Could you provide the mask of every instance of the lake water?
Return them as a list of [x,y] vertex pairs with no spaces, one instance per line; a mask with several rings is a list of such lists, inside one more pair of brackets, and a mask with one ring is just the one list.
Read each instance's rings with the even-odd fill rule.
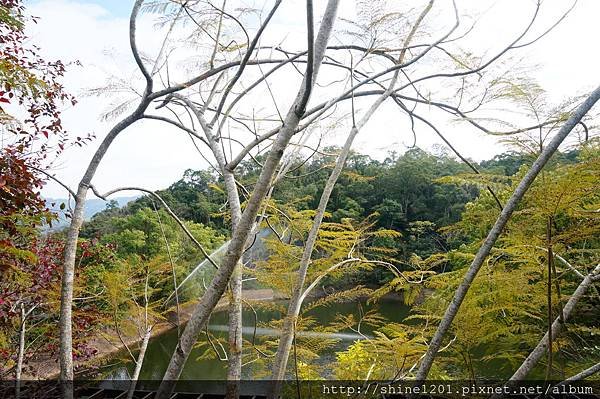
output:
[[[353,313],[358,320],[360,312],[375,308],[380,315],[393,322],[398,322],[405,318],[410,310],[398,300],[384,299],[374,305],[366,305],[366,301],[347,303],[336,303],[314,309],[308,312],[319,324],[325,326],[332,322],[338,314],[348,315]],[[149,342],[140,377],[141,380],[161,380],[177,342],[177,329],[173,330],[154,338]],[[223,380],[226,376],[226,362],[215,359],[198,359],[205,349],[195,348],[189,357],[180,379],[185,380]],[[130,374],[133,370],[133,363],[124,353],[111,361],[112,365],[104,369],[104,379],[128,379]],[[335,352],[343,350],[361,337],[350,329],[324,338],[334,338],[339,339],[338,345],[321,354],[319,361],[323,363],[335,361]],[[225,338],[226,343],[227,329],[227,312],[214,313],[210,320],[209,329],[214,336]],[[254,332],[254,314],[250,311],[244,311],[243,320],[244,327],[243,334],[246,339],[251,339]],[[269,311],[257,309],[258,322],[281,319],[283,315],[278,311]],[[278,331],[263,327],[257,329],[256,334],[257,339],[273,338],[279,335]],[[361,329],[361,333],[369,335],[372,331],[366,326]],[[319,338],[319,334],[308,331],[303,333]],[[251,378],[246,369],[243,378]],[[201,334],[200,340],[206,340],[205,335]]]

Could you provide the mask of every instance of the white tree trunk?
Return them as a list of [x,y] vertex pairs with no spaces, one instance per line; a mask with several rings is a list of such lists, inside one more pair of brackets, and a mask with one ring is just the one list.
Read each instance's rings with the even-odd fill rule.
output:
[[537,176],[571,131],[589,111],[600,98],[600,87],[597,87],[588,97],[571,115],[555,136],[543,150],[519,184],[504,207],[502,211],[476,255],[465,275],[445,313],[428,348],[416,375],[416,384],[420,384],[426,380],[434,359],[442,343],[444,336],[449,329],[471,285],[482,265],[510,218],[513,212]]
[[15,371],[15,395],[16,399],[20,399],[21,382],[21,378],[24,358],[25,348],[26,326],[26,315],[23,304],[21,304],[21,319],[19,339],[19,347],[18,352],[17,363]]
[[[394,74],[387,88],[381,96],[379,96],[358,122],[352,128],[337,159],[333,170],[326,183],[320,199],[313,222],[306,241],[289,305],[273,366],[271,378],[273,383],[269,398],[274,399],[279,396],[286,371],[290,352],[294,338],[297,318],[298,318],[304,297],[303,292],[305,282],[319,230],[333,189],[343,169],[355,138],[362,128],[371,118],[383,102],[390,97],[396,84],[399,73],[398,69]],[[410,43],[422,21],[431,9],[434,0],[431,0],[421,13],[404,42],[404,48]],[[399,65],[403,62],[406,51],[402,51],[398,60]]]
[[229,353],[227,375],[227,386],[226,399],[232,399],[238,398],[240,394],[240,386],[242,362],[242,329],[243,325],[242,320],[242,264],[238,263],[234,270],[231,277],[230,284],[231,296],[228,311],[229,323],[228,334],[229,346]]
[[85,172],[79,184],[75,199],[75,207],[68,230],[63,257],[63,263],[61,287],[61,300],[59,329],[60,327],[60,348],[59,352],[60,366],[60,377],[64,398],[69,399],[73,398],[73,363],[72,354],[73,350],[72,341],[72,305],[75,261],[78,237],[83,220],[85,201],[90,184],[101,161],[116,137],[125,129],[143,117],[144,112],[150,103],[149,96],[152,91],[152,79],[143,66],[135,42],[135,22],[143,0],[136,0],[130,17],[129,30],[130,45],[135,59],[146,79],[146,87],[138,106],[133,112],[118,123],[110,130],[96,151]]
[[135,366],[134,372],[131,379],[131,383],[127,397],[127,399],[132,399],[134,394],[139,376],[142,368],[145,355],[151,335],[152,327],[147,327],[140,347],[140,351],[137,358]]
[[[230,281],[231,298],[228,311],[229,323],[229,350],[226,398],[231,399],[239,398],[240,388],[242,361],[242,289],[243,266],[240,261],[235,268]],[[222,169],[224,176],[232,221],[232,236],[238,226],[241,216],[241,208],[238,191],[233,173],[227,171],[223,162]]]
[[[585,277],[576,290],[571,296],[565,305],[562,311],[562,315],[564,315],[564,322],[560,316],[555,319],[551,327],[552,337],[556,337],[562,331],[564,324],[570,317],[579,300],[581,299],[595,279],[600,275],[600,263],[592,272]],[[507,384],[510,385],[523,380],[544,355],[548,351],[549,339],[549,335],[547,331],[542,339],[509,380]]]
[[599,372],[600,372],[600,363],[598,363],[586,369],[579,373],[568,378],[560,384],[558,385],[563,385],[567,383],[581,380],[591,376]]
[[[242,352],[242,276],[243,266],[239,263],[232,274],[229,286],[231,295],[230,303],[228,309],[229,329],[229,349],[227,380],[227,398],[231,399],[239,397],[239,382],[241,378]],[[234,173],[227,168],[225,153],[215,138],[219,130],[214,131],[204,118],[203,114],[189,99],[179,95],[175,95],[191,109],[197,118],[204,132],[208,144],[216,160],[223,177],[229,205],[232,224],[231,235],[233,237],[242,215],[240,200]]]
[[[274,174],[284,152],[299,123],[300,118],[306,105],[304,97],[305,91],[310,89],[306,77],[293,105],[289,111],[268,155],[252,194],[242,215],[238,226],[235,230],[221,265],[202,298],[200,302],[196,307],[177,345],[156,396],[158,398],[168,398],[180,374],[199,333],[205,327],[208,317],[215,307],[226,288],[234,269],[240,260],[262,201],[267,193]],[[315,45],[314,71],[310,81],[314,82],[323,58],[336,15],[339,0],[329,0]]]

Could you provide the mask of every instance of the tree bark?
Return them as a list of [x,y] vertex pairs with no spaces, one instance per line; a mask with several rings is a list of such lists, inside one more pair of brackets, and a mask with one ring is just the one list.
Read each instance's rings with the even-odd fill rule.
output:
[[78,237],[84,219],[83,215],[87,193],[92,179],[101,161],[112,142],[119,133],[139,119],[149,102],[143,101],[136,111],[117,124],[108,134],[94,155],[79,185],[75,202],[75,206],[67,234],[63,256],[63,265],[61,287],[60,330],[60,379],[63,383],[66,398],[72,398],[73,365],[72,356],[72,305],[75,263]]
[[[231,399],[239,397],[242,359],[242,288],[243,266],[239,262],[232,274],[230,285],[230,303],[228,309],[229,326],[228,330],[229,336],[229,352],[227,377],[226,398]],[[178,99],[182,100],[192,111],[198,120],[206,137],[206,142],[214,156],[224,180],[232,224],[231,235],[234,235],[240,221],[242,213],[239,195],[233,171],[228,169],[225,154],[216,139],[218,128],[214,128],[206,121],[202,112],[189,99],[179,95],[173,95]]]
[[600,98],[600,87],[597,87],[573,113],[550,142],[543,150],[519,184],[509,199],[476,255],[465,275],[445,313],[438,327],[420,366],[416,376],[416,385],[424,382],[427,376],[442,342],[444,336],[449,329],[471,285],[482,265],[510,218],[513,212],[537,176],[570,132],[589,111]]
[[553,327],[552,318],[552,307],[553,303],[552,298],[552,269],[554,257],[553,258],[552,239],[552,218],[548,216],[547,225],[547,274],[548,272],[547,281],[547,314],[548,318],[547,321],[548,341],[549,339],[546,376],[546,380],[550,379],[552,371],[553,356],[552,343],[553,334],[552,331]]
[[560,384],[558,385],[563,385],[563,384],[584,379],[593,375],[599,372],[600,372],[600,362],[589,368],[584,370],[581,372],[568,378]]
[[242,362],[242,329],[243,325],[242,320],[242,264],[238,263],[233,271],[230,283],[230,287],[231,293],[228,311],[229,323],[228,334],[229,346],[229,353],[227,375],[227,382],[226,399],[235,399],[239,397],[240,393],[240,386]]
[[[270,399],[274,399],[279,396],[286,371],[290,352],[294,340],[296,324],[304,298],[303,291],[306,277],[321,224],[333,189],[343,169],[355,138],[362,128],[370,119],[385,100],[392,94],[397,81],[399,70],[396,70],[386,90],[375,101],[359,121],[353,125],[337,160],[333,170],[326,183],[320,199],[319,205],[306,241],[285,320],[283,326],[278,348],[274,362],[271,377],[273,381],[269,395]],[[404,48],[410,43],[417,29],[433,5],[433,0],[431,0],[422,12],[404,42]],[[402,51],[398,60],[399,65],[403,62],[406,51]]]
[[556,337],[562,331],[564,324],[569,318],[578,302],[586,292],[589,287],[600,274],[600,264],[595,267],[593,271],[584,278],[567,302],[562,312],[563,321],[559,315],[552,324],[551,331],[547,331],[542,339],[509,380],[508,384],[513,384],[524,379],[549,349],[550,336]]
[[[241,258],[246,243],[263,199],[267,193],[277,166],[303,114],[296,110],[304,110],[305,106],[303,98],[305,91],[310,89],[306,76],[292,107],[289,111],[268,155],[252,194],[242,215],[238,226],[235,230],[221,265],[202,298],[200,302],[196,307],[177,345],[156,396],[159,399],[168,398],[173,389],[175,381],[179,378],[180,374],[199,333],[205,326],[208,318],[225,290],[232,273]],[[326,46],[333,27],[339,0],[329,0],[327,6],[316,42],[312,82],[315,80],[324,55]]]
[[133,375],[132,375],[130,388],[126,399],[132,399],[134,394],[138,379],[142,368],[145,355],[151,335],[152,327],[147,327],[145,332],[137,359],[135,363],[136,363]]
[[[242,338],[242,288],[243,266],[239,261],[232,274],[230,283],[231,297],[228,311],[229,323],[229,351],[226,395],[227,399],[234,399],[239,397],[240,393],[240,383],[241,377],[243,341]],[[235,181],[235,177],[232,172],[227,171],[223,162],[222,167],[230,208],[230,212],[232,220],[232,237],[238,225],[241,217],[241,208],[238,190]]]
[[[564,327],[564,323],[568,320],[578,302],[583,296],[587,290],[600,275],[600,264],[598,264],[593,271],[586,276],[571,296],[562,310],[562,316],[557,317],[552,324],[551,330],[546,332],[544,336],[538,344],[521,365],[518,369],[505,384],[505,386],[512,387],[525,378],[549,349],[550,335],[556,337]],[[578,375],[558,385],[561,385],[569,381],[574,381]],[[499,399],[501,395],[493,395],[491,399]],[[579,374],[585,374],[589,369]],[[595,369],[592,366],[591,370]]]
[[26,325],[26,318],[27,316],[23,304],[21,304],[21,318],[19,340],[19,347],[18,352],[17,363],[15,371],[15,395],[16,399],[20,399],[21,379],[24,357],[25,347]]
[[136,62],[146,80],[146,86],[138,107],[133,112],[118,123],[110,130],[96,151],[85,172],[79,184],[75,199],[75,207],[68,230],[63,257],[63,263],[61,287],[61,299],[59,328],[60,332],[60,348],[59,352],[60,366],[60,380],[64,398],[69,399],[73,398],[73,377],[74,379],[72,352],[72,305],[75,261],[78,237],[83,221],[83,216],[86,197],[92,179],[101,161],[116,137],[125,129],[143,117],[144,112],[150,103],[149,96],[152,91],[152,80],[145,68],[138,53],[135,41],[136,21],[143,0],[136,0],[131,15],[129,23],[129,36],[130,46]]
[[79,233],[84,220],[84,210],[87,193],[92,179],[100,162],[106,153],[110,145],[117,135],[140,118],[147,105],[144,101],[136,111],[116,125],[108,134],[96,152],[86,171],[80,183],[75,200],[75,206],[67,234],[63,256],[63,265],[61,287],[60,330],[60,363],[61,369],[60,378],[66,391],[71,391],[66,398],[72,398],[73,365],[72,356],[72,306],[75,260]]

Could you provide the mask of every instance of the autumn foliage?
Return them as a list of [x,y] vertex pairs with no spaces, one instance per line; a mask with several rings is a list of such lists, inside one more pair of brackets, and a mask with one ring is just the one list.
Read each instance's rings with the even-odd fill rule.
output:
[[[64,90],[61,80],[65,72],[65,65],[60,61],[46,61],[39,54],[39,48],[30,44],[24,30],[25,24],[36,19],[25,14],[24,6],[20,0],[2,0],[0,4],[0,130],[3,146],[0,152],[0,271],[15,266],[15,262],[33,258],[31,252],[26,250],[35,234],[35,227],[52,219],[39,193],[46,176],[39,173],[39,169],[46,169],[70,142],[62,124],[60,108],[65,102],[74,105],[76,100]],[[74,142],[81,143],[88,139],[79,138]]]

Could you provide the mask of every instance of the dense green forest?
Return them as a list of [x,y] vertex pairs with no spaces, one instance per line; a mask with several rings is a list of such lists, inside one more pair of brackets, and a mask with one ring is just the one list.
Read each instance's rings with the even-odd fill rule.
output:
[[[447,154],[435,155],[415,147],[401,155],[392,153],[383,161],[374,160],[368,156],[355,153],[349,157],[345,170],[335,187],[327,207],[329,221],[339,222],[346,217],[358,222],[368,219],[374,219],[374,228],[391,229],[402,235],[391,244],[397,252],[395,256],[405,261],[415,254],[422,257],[456,248],[461,243],[459,239],[441,233],[446,227],[459,221],[467,203],[474,201],[486,186],[483,181],[454,182],[443,178],[467,176],[472,172],[465,164]],[[157,191],[173,212],[183,219],[212,229],[218,234],[227,236],[229,220],[225,212],[226,198],[219,177],[207,170],[187,170],[182,178],[166,189]],[[145,195],[120,208],[109,201],[106,209],[85,223],[81,233],[82,237],[120,245],[120,253],[136,252],[126,238],[135,241],[137,236],[146,241],[145,255],[156,255],[157,251],[151,247],[160,247],[161,239],[157,226],[145,225],[145,220],[155,218],[153,209],[161,209],[161,204],[151,196]],[[321,153],[314,156],[308,162],[298,161],[293,170],[274,190],[272,199],[280,204],[290,206],[299,211],[314,210],[335,158],[335,148],[328,148]],[[530,156],[509,152],[480,163],[478,169],[500,184],[510,184],[522,166],[532,161]],[[239,179],[240,185],[250,190],[258,175],[260,159],[245,162]],[[578,150],[556,155],[555,164],[569,164],[577,161]],[[162,218],[169,221],[165,213]]]
[[[378,332],[372,340],[358,342],[339,354],[334,370],[341,379],[353,379],[368,372],[375,379],[393,378],[388,373],[398,361],[414,364],[424,347],[418,337],[429,329],[429,320],[439,318],[461,275],[500,209],[486,188],[491,186],[501,201],[505,201],[532,158],[519,153],[506,153],[478,164],[479,176],[447,154],[436,155],[414,147],[401,155],[392,154],[382,162],[353,153],[331,197],[319,249],[323,265],[315,265],[312,280],[338,260],[343,260],[355,238],[366,262],[327,276],[325,280],[336,292],[306,306],[307,316],[299,322],[299,329],[351,330],[359,322]],[[551,217],[552,245],[560,260],[577,268],[592,264],[598,257],[597,249],[600,226],[597,215],[584,213],[598,202],[598,146],[594,143],[556,156],[542,180],[525,200],[490,260],[494,265],[476,283],[453,328],[454,340],[434,375],[467,379],[507,377],[545,330],[544,315],[548,312],[544,265],[548,243],[546,219]],[[119,209],[114,203],[85,223],[81,235],[84,240],[111,248],[118,259],[155,264],[174,256],[180,280],[204,258],[153,196],[143,196]],[[265,260],[251,264],[244,274],[256,276],[264,286],[291,296],[290,283],[283,280],[287,269],[293,272],[293,253],[300,249],[306,233],[306,213],[314,208],[331,166],[332,155],[316,155],[309,161],[296,164],[294,172],[273,191],[268,223],[263,228],[277,232],[283,224],[281,214],[297,225],[296,243],[286,244],[274,238],[265,238],[269,251]],[[209,172],[187,170],[182,179],[158,193],[175,213],[181,216],[192,233],[207,248],[214,249],[226,240],[229,220],[223,210],[226,205],[220,179]],[[568,334],[556,342],[557,376],[594,361],[599,299],[592,294],[574,318]],[[390,323],[376,313],[342,317],[330,326],[314,326],[309,315],[312,308],[337,301],[376,300],[392,292],[400,293],[405,304],[415,306],[405,324]],[[577,277],[557,261],[553,285],[558,283],[551,313],[557,314],[565,296],[576,287]],[[327,346],[299,339],[298,345],[306,345],[300,357],[306,377],[319,375],[318,353]],[[164,297],[174,289],[166,267],[155,284],[156,298]],[[258,174],[254,162],[245,164],[239,184],[250,189]],[[367,260],[386,262],[394,268],[370,266]],[[377,347],[377,368],[368,371],[375,360],[369,346]],[[586,341],[587,353],[568,348]],[[261,350],[270,354],[274,349],[267,340]],[[275,309],[278,305],[266,303],[253,305]],[[571,211],[575,202],[581,211]],[[205,356],[216,356],[210,349]],[[537,377],[545,375],[541,367]],[[101,273],[111,272],[112,265]]]
[[[532,158],[518,153],[505,153],[477,164],[479,175],[448,154],[432,154],[415,147],[400,155],[391,153],[383,162],[353,152],[333,192],[318,246],[322,265],[315,265],[310,279],[320,278],[320,273],[348,256],[349,247],[356,245],[365,262],[325,275],[325,283],[336,289],[304,308],[298,330],[350,331],[361,323],[377,333],[372,340],[360,341],[337,355],[339,361],[332,370],[340,379],[353,379],[368,372],[375,379],[393,378],[386,373],[398,362],[413,364],[424,348],[417,336],[428,331],[429,319],[440,317],[459,278],[499,210],[487,187],[492,187],[501,202],[505,200]],[[597,247],[600,227],[597,216],[570,212],[574,200],[587,210],[600,199],[597,178],[599,153],[596,143],[557,155],[541,183],[528,196],[491,259],[497,265],[478,280],[453,329],[454,342],[434,375],[469,379],[507,376],[544,330],[544,315],[547,311],[544,270],[546,239],[545,217],[553,217],[553,248],[563,261],[584,268],[598,258]],[[103,324],[133,326],[142,322],[133,317],[139,304],[129,299],[143,294],[145,283],[151,287],[149,305],[156,323],[173,304],[164,302],[175,290],[173,275],[181,282],[205,257],[156,198],[147,194],[120,208],[113,202],[108,202],[105,209],[83,225],[77,258],[81,259],[76,293],[88,299],[76,306],[76,318],[80,318],[79,348],[82,358],[94,356],[86,352],[92,326]],[[263,239],[268,251],[265,257],[249,264],[244,274],[257,278],[261,287],[270,287],[288,297],[292,287],[285,280],[286,272],[294,273],[294,253],[301,249],[308,229],[306,221],[316,203],[338,149],[330,148],[306,162],[297,162],[292,173],[274,190],[262,227],[272,233]],[[205,170],[187,170],[182,179],[157,193],[205,249],[212,252],[228,239],[229,221],[221,178]],[[569,334],[557,342],[559,374],[593,362],[597,332],[598,299],[592,295],[576,316]],[[372,310],[361,316],[345,315],[329,326],[315,326],[310,315],[311,309],[342,301],[376,301],[392,292],[400,293],[403,302],[414,309],[405,323],[391,323]],[[324,371],[317,360],[328,344],[298,339],[304,376],[317,376]],[[555,282],[561,287],[554,302],[554,313],[578,280],[559,264]],[[245,163],[239,184],[249,190],[256,180],[259,160]],[[194,302],[203,289],[179,292],[181,303]],[[290,223],[296,227],[286,244],[279,240],[281,227]],[[50,337],[54,326],[50,319],[34,327]],[[587,343],[588,354],[567,349],[582,340]],[[272,341],[260,342],[263,353],[275,353]],[[40,240],[60,244],[61,231]],[[367,345],[377,347],[377,367],[369,371],[375,359]],[[274,310],[282,306],[267,302],[253,305]],[[505,319],[494,317],[494,309],[500,309]],[[47,348],[54,348],[53,339],[47,340]],[[207,347],[206,357],[216,356]],[[385,263],[382,268],[368,261]]]

